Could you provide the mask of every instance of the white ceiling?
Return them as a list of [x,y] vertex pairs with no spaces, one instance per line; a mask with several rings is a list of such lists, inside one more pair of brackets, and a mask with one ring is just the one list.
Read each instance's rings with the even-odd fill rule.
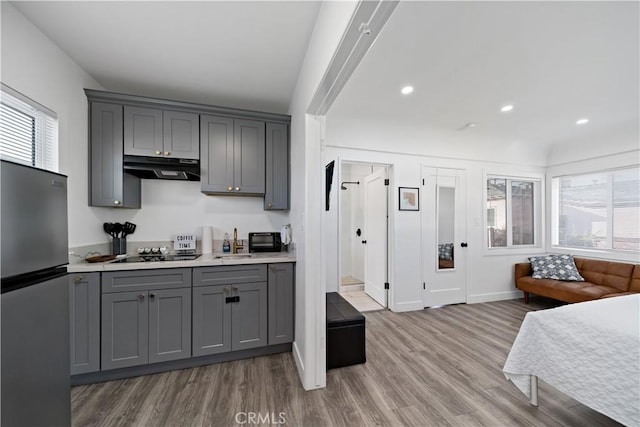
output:
[[[402,1],[328,113],[344,120],[362,120],[421,130],[446,140],[511,144],[534,144],[544,151],[556,143],[623,133],[637,135],[639,126],[640,68],[639,2],[470,2]],[[319,1],[101,2],[88,1],[72,2],[45,1],[12,3],[99,82],[106,90],[218,105],[286,113],[288,108],[319,8]],[[412,95],[402,96],[399,89],[408,83],[416,87]],[[508,103],[516,106],[511,113],[500,113],[499,108]],[[576,120],[585,116],[591,120],[586,126],[576,126]],[[460,131],[456,130],[470,122],[477,122],[477,127]]]
[[[543,151],[560,142],[581,140],[590,135],[607,135],[622,132],[638,135],[640,90],[639,83],[639,2],[523,2],[401,2],[367,55],[360,64],[330,110],[329,117],[425,129],[449,140],[476,142],[489,141],[504,143],[535,144]],[[400,95],[400,88],[413,84],[415,92],[408,96]],[[512,103],[515,107],[511,113],[500,113],[500,106]],[[463,131],[456,130],[471,121],[478,125]],[[577,127],[576,120],[589,117],[589,124]]]
[[281,113],[287,112],[320,5],[318,1],[291,2],[199,1],[150,2],[90,1],[41,1],[29,2],[19,1],[12,4],[102,85],[110,91]]

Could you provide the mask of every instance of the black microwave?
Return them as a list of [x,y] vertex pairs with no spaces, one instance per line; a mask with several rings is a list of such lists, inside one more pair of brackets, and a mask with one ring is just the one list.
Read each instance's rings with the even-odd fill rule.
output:
[[282,249],[281,236],[279,232],[253,232],[249,234],[249,252],[280,252]]

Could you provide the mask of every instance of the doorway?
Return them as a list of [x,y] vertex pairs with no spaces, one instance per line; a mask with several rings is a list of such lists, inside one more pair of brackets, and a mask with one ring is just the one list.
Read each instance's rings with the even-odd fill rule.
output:
[[465,170],[428,167],[426,165],[423,169],[422,224],[422,243],[423,303],[425,307],[431,307],[449,304],[466,303],[467,297],[466,274],[466,241]]
[[340,170],[339,197],[339,254],[340,294],[361,312],[382,309],[388,307],[388,291],[385,285],[388,281],[388,233],[389,165],[348,162],[341,162]]

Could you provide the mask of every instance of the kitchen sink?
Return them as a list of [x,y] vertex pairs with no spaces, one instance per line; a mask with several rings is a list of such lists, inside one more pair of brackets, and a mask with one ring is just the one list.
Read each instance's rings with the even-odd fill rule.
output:
[[240,254],[228,254],[218,255],[214,256],[214,259],[235,259],[250,258],[254,255],[250,253],[242,253]]

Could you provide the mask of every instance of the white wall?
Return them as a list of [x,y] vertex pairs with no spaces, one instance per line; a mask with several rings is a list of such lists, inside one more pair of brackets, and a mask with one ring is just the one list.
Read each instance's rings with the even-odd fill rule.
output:
[[59,168],[61,173],[68,175],[69,225],[70,232],[69,241],[70,245],[84,241],[96,242],[104,239],[104,234],[98,229],[96,213],[88,207],[88,119],[87,100],[82,88],[102,89],[103,88],[35,27],[7,1],[1,3],[1,76],[2,82],[57,113],[59,125]]
[[289,112],[292,117],[291,131],[292,193],[291,220],[292,232],[296,237],[297,258],[296,275],[296,305],[294,357],[305,389],[324,387],[326,383],[325,354],[325,301],[322,297],[323,269],[321,262],[323,251],[320,226],[323,220],[323,166],[317,162],[321,158],[320,135],[321,125],[316,118],[308,115],[308,108],[358,3],[353,1],[322,3],[298,79]]
[[104,89],[9,3],[2,1],[2,82],[58,113],[59,133],[60,172],[69,176],[69,246],[73,247],[110,241],[108,236],[102,231],[102,223],[107,222],[133,222],[139,225],[134,235],[128,238],[128,242],[172,240],[173,235],[184,232],[192,232],[201,236],[201,225],[212,225],[214,229],[214,239],[222,239],[225,232],[231,233],[234,227],[238,228],[239,238],[247,238],[247,233],[255,231],[279,231],[283,225],[290,222],[288,212],[271,212],[263,210],[263,199],[258,197],[207,196],[200,193],[200,182],[187,182],[142,180],[142,208],[138,210],[105,208],[93,208],[88,206],[88,108],[83,88]]
[[[392,199],[390,213],[391,230],[390,235],[391,248],[390,255],[390,308],[396,312],[422,309],[422,277],[421,216],[418,212],[398,211],[398,187],[422,187],[422,166],[466,169],[466,176],[467,260],[468,303],[514,298],[521,294],[515,290],[513,278],[513,263],[525,261],[530,254],[544,252],[544,247],[525,252],[520,251],[505,255],[493,255],[484,249],[483,211],[486,205],[483,199],[484,173],[505,174],[515,174],[530,173],[536,175],[544,175],[544,168],[535,164],[545,158],[539,154],[535,155],[532,148],[530,157],[521,152],[508,154],[503,151],[497,152],[495,156],[499,161],[474,160],[469,158],[469,153],[475,153],[479,148],[471,146],[450,147],[448,151],[446,142],[427,139],[416,145],[414,132],[403,133],[402,129],[394,129],[395,135],[392,146],[388,144],[389,124],[367,123],[361,138],[359,130],[362,124],[345,118],[334,118],[330,112],[327,118],[327,144],[322,161],[323,165],[332,160],[355,161],[385,164],[391,164],[391,185]],[[337,234],[337,222],[330,218],[337,215],[337,210],[329,211],[324,238],[327,254],[336,250]],[[327,259],[326,271],[333,271],[337,262],[337,257]],[[332,194],[331,206],[336,204],[336,194]],[[432,151],[439,156],[433,156],[422,154]],[[483,153],[483,158],[491,158],[490,153]],[[376,149],[365,149],[368,145]]]

